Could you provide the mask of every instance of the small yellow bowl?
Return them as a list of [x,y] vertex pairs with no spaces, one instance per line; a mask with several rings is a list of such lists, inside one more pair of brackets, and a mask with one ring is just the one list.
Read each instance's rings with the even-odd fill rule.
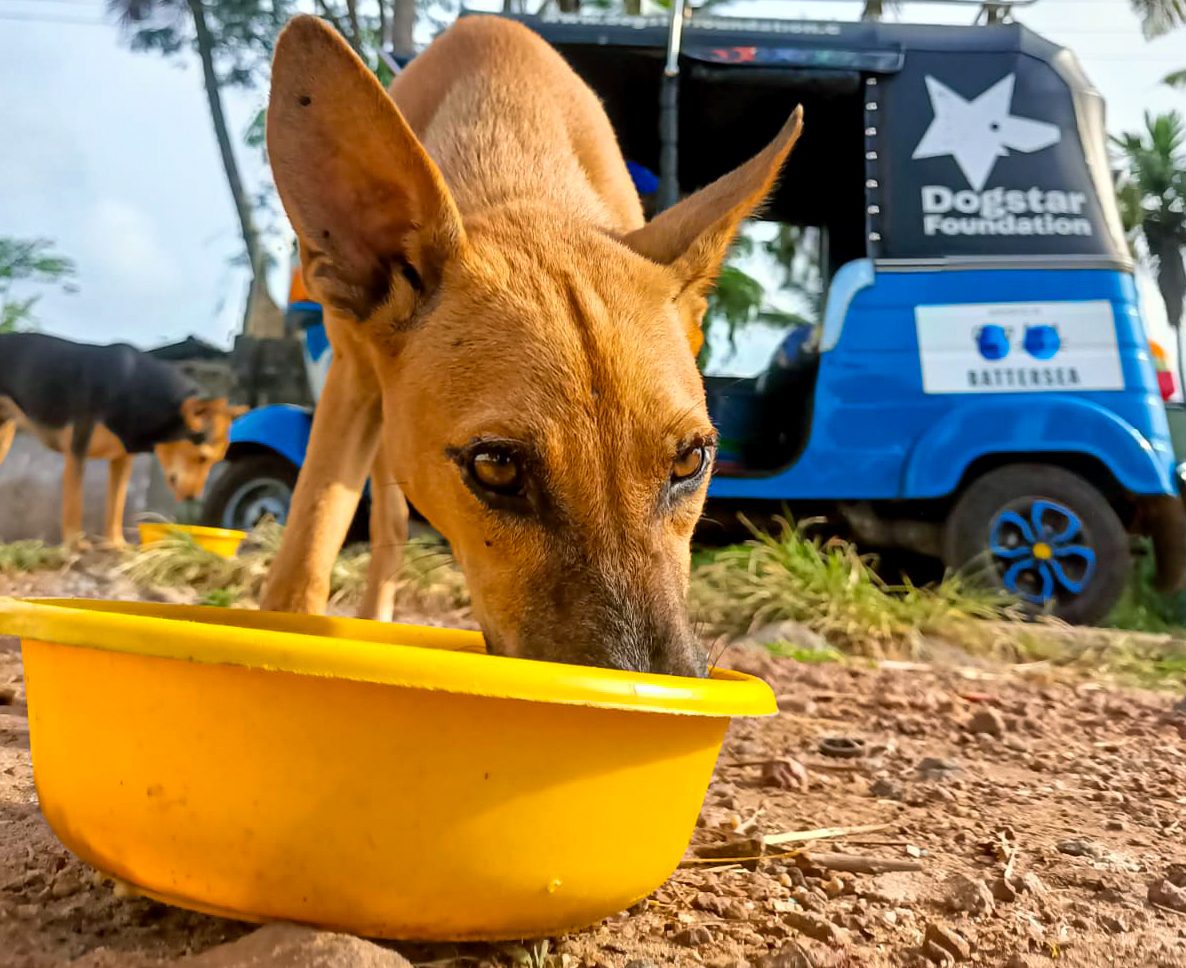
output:
[[647,896],[673,872],[686,849],[731,716],[775,714],[775,697],[762,681],[720,669],[704,680],[588,668],[486,655],[479,633],[327,617],[126,602],[0,599],[0,631],[21,636],[33,761],[41,811],[64,844],[87,863],[161,901],[205,912],[254,921],[287,920],[367,936],[411,940],[516,939],[550,935],[591,925]]
[[190,536],[198,546],[219,556],[228,559],[234,557],[247,534],[243,531],[159,522],[143,522],[138,525],[141,546],[146,547],[161,541],[173,532]]

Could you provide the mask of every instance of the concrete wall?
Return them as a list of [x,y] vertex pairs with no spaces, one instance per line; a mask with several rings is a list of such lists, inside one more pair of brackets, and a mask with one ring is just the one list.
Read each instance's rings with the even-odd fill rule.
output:
[[[60,541],[60,528],[63,457],[47,449],[28,434],[20,433],[7,458],[0,466],[0,542],[34,538],[52,542]],[[125,525],[131,536],[139,516],[149,511],[175,518],[179,509],[166,488],[157,462],[150,453],[136,457],[128,492]],[[102,461],[88,461],[84,481],[84,526],[89,533],[96,534],[102,531],[105,508],[107,480],[107,463]]]

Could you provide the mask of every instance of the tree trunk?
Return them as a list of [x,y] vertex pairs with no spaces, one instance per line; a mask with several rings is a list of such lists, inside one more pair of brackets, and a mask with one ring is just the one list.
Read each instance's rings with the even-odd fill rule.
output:
[[214,63],[214,41],[207,24],[203,0],[186,0],[194,22],[195,33],[210,113],[224,169],[239,222],[249,265],[251,269],[255,298],[249,301],[254,304],[261,299],[271,304],[274,309],[275,304],[266,288],[266,280],[262,268],[266,263],[255,224],[250,202],[245,191],[233,149],[223,108],[220,89]]
[[641,0],[624,0],[623,5],[623,10],[626,15],[637,16],[641,14]]
[[389,45],[389,24],[387,12],[387,0],[377,0],[378,17],[379,25],[379,43],[381,49],[386,49]]
[[412,57],[415,53],[414,32],[416,20],[416,0],[393,0],[391,39],[392,50],[397,59],[401,60]]
[[329,22],[349,44],[351,40],[347,29],[343,25],[336,15],[333,9],[331,9],[326,0],[317,0],[317,7],[320,11],[323,18]]
[[357,0],[345,0],[350,31],[350,36],[349,40],[355,51],[361,54],[362,50],[362,37],[357,8]]
[[1181,328],[1186,297],[1186,265],[1183,261],[1182,251],[1173,239],[1166,239],[1158,244],[1155,253],[1157,260],[1157,283],[1165,305],[1168,321],[1175,336],[1175,344],[1178,367],[1179,390],[1186,399],[1186,363],[1183,359]]
[[580,0],[558,0],[558,7],[561,13],[580,13]]

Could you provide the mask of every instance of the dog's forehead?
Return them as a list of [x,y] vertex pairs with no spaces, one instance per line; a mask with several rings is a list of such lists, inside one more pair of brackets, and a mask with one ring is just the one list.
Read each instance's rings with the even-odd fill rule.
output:
[[558,246],[568,258],[527,259],[521,250],[480,266],[447,296],[424,330],[424,366],[438,365],[440,375],[460,394],[469,386],[469,402],[478,409],[516,409],[523,415],[553,415],[563,426],[582,427],[591,419],[626,420],[635,425],[667,425],[679,414],[696,414],[703,406],[703,387],[671,297],[670,286],[658,267],[635,258],[589,260],[588,253],[621,257],[621,247],[606,239],[601,247]]

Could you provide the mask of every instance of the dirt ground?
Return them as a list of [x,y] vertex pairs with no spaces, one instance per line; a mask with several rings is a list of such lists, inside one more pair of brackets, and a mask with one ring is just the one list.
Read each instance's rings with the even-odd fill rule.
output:
[[[735,648],[723,660],[769,680],[780,698],[780,716],[733,723],[684,866],[648,901],[584,932],[536,946],[393,946],[416,965],[555,965],[561,968],[653,968],[700,965],[712,968],[823,968],[966,964],[1023,968],[1045,965],[1186,966],[1186,706],[1179,696],[1065,679],[1040,665],[1009,670],[955,662],[948,667],[794,662]],[[252,928],[130,897],[97,880],[60,846],[38,814],[30,758],[18,643],[0,638],[0,964],[8,968],[92,968],[167,964],[243,936]],[[136,597],[132,585],[85,566],[66,573],[0,578],[0,594]],[[873,828],[839,837],[779,843],[777,834],[851,826]],[[359,947],[333,965],[371,965]]]

